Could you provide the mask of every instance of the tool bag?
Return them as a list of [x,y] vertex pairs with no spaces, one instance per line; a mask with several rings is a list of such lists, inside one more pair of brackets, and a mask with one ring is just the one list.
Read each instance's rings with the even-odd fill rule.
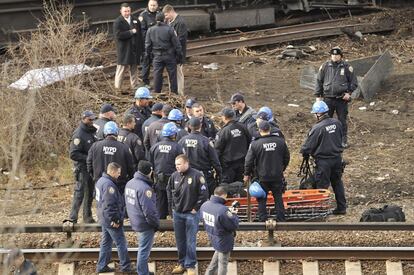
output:
[[401,207],[394,205],[385,205],[384,207],[380,208],[370,208],[370,209],[363,212],[361,217],[360,222],[404,222],[406,221],[404,212],[403,211]]

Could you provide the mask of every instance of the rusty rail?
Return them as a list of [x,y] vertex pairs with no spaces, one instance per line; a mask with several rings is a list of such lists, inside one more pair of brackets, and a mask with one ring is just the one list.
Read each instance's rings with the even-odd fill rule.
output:
[[[392,259],[407,260],[414,260],[414,248],[410,247],[235,247],[231,254],[232,260],[264,260],[268,259],[277,260],[298,260],[310,258],[314,260],[347,260],[351,259],[360,260],[388,260]],[[74,261],[92,261],[98,259],[99,248],[58,248],[54,249],[22,249],[23,252],[27,258],[36,262],[51,262]],[[177,260],[177,249],[170,247],[161,248],[155,247],[151,250],[150,261],[156,261]],[[197,260],[210,260],[215,250],[210,247],[197,247]],[[136,260],[138,248],[128,248],[130,259]],[[112,248],[112,259],[118,259],[116,248]],[[0,258],[10,251],[6,249],[0,249]]]

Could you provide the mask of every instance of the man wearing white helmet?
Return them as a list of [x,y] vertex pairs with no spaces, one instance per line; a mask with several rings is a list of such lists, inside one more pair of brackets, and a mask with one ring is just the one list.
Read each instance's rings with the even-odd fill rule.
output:
[[343,148],[342,144],[343,140],[343,130],[341,122],[334,118],[329,118],[329,108],[324,101],[318,101],[313,104],[311,113],[315,115],[317,122],[308,133],[307,141],[302,145],[301,152],[304,158],[309,158],[310,155],[314,158],[316,165],[315,179],[317,189],[328,189],[330,183],[334,192],[337,203],[337,207],[332,213],[336,215],[342,215],[346,214],[346,205],[345,192],[342,180],[343,167],[342,164],[342,156]]
[[135,135],[136,133],[140,139],[143,140],[144,136],[143,137],[142,127],[143,123],[151,116],[151,110],[149,107],[150,99],[152,99],[153,98],[150,93],[149,89],[145,87],[141,87],[136,90],[134,98],[135,100],[134,104],[126,111],[126,114],[133,114],[135,117],[136,121],[134,131]]

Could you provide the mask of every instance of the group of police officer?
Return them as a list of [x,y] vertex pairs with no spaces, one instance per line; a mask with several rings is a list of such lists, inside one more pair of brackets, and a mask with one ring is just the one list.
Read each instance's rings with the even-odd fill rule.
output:
[[137,70],[139,64],[142,64],[141,79],[146,87],[150,87],[149,77],[150,65],[153,64],[153,71],[154,83],[153,88],[156,93],[160,93],[162,89],[163,79],[162,75],[165,67],[168,72],[170,91],[174,93],[184,94],[184,83],[183,66],[186,54],[186,47],[188,32],[184,19],[179,15],[171,5],[164,5],[162,12],[157,8],[159,8],[157,0],[149,0],[147,8],[137,18],[132,15],[130,6],[126,3],[121,4],[120,15],[114,22],[113,29],[117,50],[117,67],[115,77],[115,89],[121,89],[124,70],[129,68],[131,88],[136,88],[138,83]]
[[[220,114],[223,126],[218,132],[212,120],[204,114],[204,107],[193,99],[185,101],[185,115],[179,109],[157,102],[150,107],[151,93],[145,86],[136,90],[133,104],[124,114],[121,130],[115,121],[117,110],[110,104],[102,105],[98,120],[92,111],[83,112],[79,127],[74,131],[70,146],[70,157],[74,161],[76,182],[70,220],[76,224],[80,207],[83,202],[83,222],[93,223],[91,208],[94,192],[97,203],[98,216],[102,229],[101,251],[97,267],[98,272],[113,271],[107,265],[110,260],[112,241],[117,245],[120,261],[121,271],[131,272],[123,226],[123,219],[128,215],[133,229],[138,232],[139,247],[137,268],[138,274],[148,274],[147,262],[155,234],[159,226],[159,219],[173,218],[179,261],[179,265],[173,270],[173,274],[195,274],[196,256],[196,241],[199,219],[203,220],[211,241],[217,251],[208,270],[212,274],[217,270],[226,270],[229,254],[233,246],[232,232],[238,227],[238,216],[224,205],[231,184],[256,179],[258,188],[250,190],[259,202],[257,217],[260,222],[269,219],[266,207],[268,191],[271,191],[275,201],[275,217],[277,221],[285,221],[284,207],[282,194],[286,188],[286,182],[283,174],[289,163],[290,155],[285,139],[270,108],[262,106],[256,114],[253,108],[247,105],[241,92],[234,94],[229,101],[232,107],[225,107]],[[342,181],[342,155],[345,145],[345,126],[338,120],[331,117],[331,107],[318,97],[311,110],[317,121],[310,131],[301,151],[305,158],[314,157],[316,164],[315,180],[317,188],[327,189],[331,183],[338,205],[332,214],[346,214],[345,190]],[[352,68],[340,58],[337,62],[336,55],[343,55],[338,47],[331,50],[331,61],[321,67],[318,79],[322,86],[322,94],[317,90],[317,97],[335,95],[330,102],[342,99],[346,102],[336,102],[336,107],[349,101],[346,94],[341,98],[332,86],[347,85],[346,93],[353,93]],[[324,79],[330,75],[335,79]]]

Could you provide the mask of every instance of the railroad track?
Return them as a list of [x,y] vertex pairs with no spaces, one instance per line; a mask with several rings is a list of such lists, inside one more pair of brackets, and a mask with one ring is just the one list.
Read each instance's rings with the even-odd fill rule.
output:
[[[386,261],[387,274],[397,275],[402,274],[402,260],[414,260],[414,248],[410,247],[235,247],[231,254],[231,258],[232,262],[229,267],[229,275],[237,274],[237,261],[253,260],[258,260],[263,262],[264,275],[275,275],[280,273],[280,260],[302,260],[303,274],[308,275],[319,274],[318,267],[318,260],[331,261],[345,261],[345,272],[340,274],[362,274],[361,261]],[[47,263],[64,262],[66,266],[66,270],[70,269],[74,275],[74,262],[96,261],[99,253],[99,248],[63,248],[61,249],[23,249],[25,256],[32,261],[40,263]],[[152,248],[150,256],[150,261],[156,262],[151,264],[153,271],[155,271],[157,262],[177,260],[177,252],[176,248],[169,247],[167,248]],[[199,261],[209,261],[212,257],[214,250],[210,247],[201,247],[197,249],[197,257]],[[137,252],[137,248],[129,248],[129,255],[132,260],[136,260]],[[8,249],[0,249],[0,258],[4,257],[8,253]],[[112,259],[117,260],[117,252],[115,248],[112,251]],[[68,261],[72,267],[68,268]]]

